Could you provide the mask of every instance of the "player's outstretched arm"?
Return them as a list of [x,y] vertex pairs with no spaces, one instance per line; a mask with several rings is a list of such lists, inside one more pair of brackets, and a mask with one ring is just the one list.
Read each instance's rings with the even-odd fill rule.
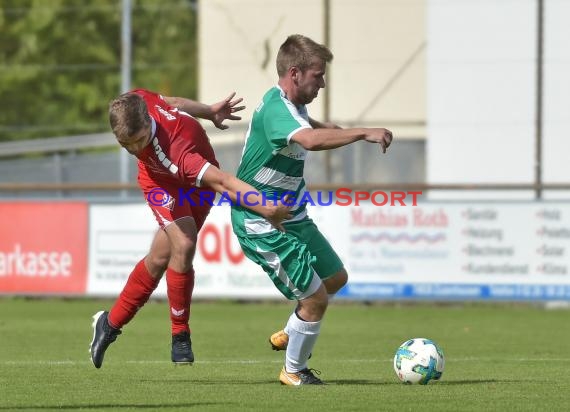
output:
[[392,132],[384,128],[361,128],[339,129],[322,128],[316,129],[305,128],[300,130],[292,136],[291,140],[299,144],[308,150],[314,151],[334,149],[340,147],[362,140],[373,143],[378,143],[381,147],[384,154],[392,141]]
[[331,122],[322,122],[309,117],[309,123],[313,129],[342,129],[341,127]]
[[243,98],[235,98],[236,93],[232,92],[227,98],[211,105],[204,104],[187,98],[163,96],[166,103],[179,109],[195,117],[210,120],[218,128],[224,130],[230,127],[222,123],[227,119],[235,121],[241,120],[241,116],[236,116],[235,113],[244,110],[245,106],[238,106],[243,100]]
[[207,168],[201,180],[202,185],[210,187],[217,192],[226,194],[234,203],[238,203],[242,206],[262,216],[266,219],[276,228],[281,231],[285,231],[282,225],[283,221],[292,218],[291,206],[287,206],[282,202],[274,203],[270,201],[266,201],[262,196],[255,188],[232,175],[223,171],[212,165]]

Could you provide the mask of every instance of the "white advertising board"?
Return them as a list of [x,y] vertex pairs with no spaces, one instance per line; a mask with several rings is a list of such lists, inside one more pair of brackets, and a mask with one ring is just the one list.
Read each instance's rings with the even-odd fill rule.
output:
[[[94,205],[90,206],[89,253],[89,268],[87,293],[91,295],[104,296],[115,296],[120,293],[132,269],[147,253],[158,226],[149,208],[143,204],[129,205]],[[244,256],[231,228],[229,207],[215,206],[212,210],[199,236],[194,263],[196,277],[194,297],[216,297],[263,298],[280,296],[263,270]],[[166,288],[164,278],[154,293],[153,297],[166,297]]]
[[[380,207],[367,204],[356,206],[310,207],[310,214],[343,260],[349,273],[349,283],[338,296],[353,299],[435,299],[442,300],[465,299],[498,300],[570,300],[570,204],[549,202],[539,203],[430,203],[413,206]],[[118,295],[131,269],[146,253],[157,225],[145,205],[93,205],[90,214],[90,241],[88,295]],[[276,298],[280,296],[263,271],[244,256],[232,232],[228,206],[215,206],[199,236],[195,261],[196,278],[195,297]],[[155,296],[166,296],[164,284],[160,284]]]
[[[89,243],[87,295],[114,296],[119,294],[133,268],[146,254],[150,246],[157,224],[149,208],[143,204],[128,204],[100,205],[94,204],[89,207]],[[162,285],[156,293],[160,294]]]
[[570,246],[570,205],[565,203],[476,203],[446,204],[428,203],[416,207],[384,208],[366,206],[347,208],[328,208],[327,214],[336,214],[336,218],[326,218],[343,223],[343,236],[335,236],[336,247],[342,254],[349,272],[350,282],[340,295],[350,298],[473,299],[517,300],[540,299],[570,299],[570,259],[568,253]]

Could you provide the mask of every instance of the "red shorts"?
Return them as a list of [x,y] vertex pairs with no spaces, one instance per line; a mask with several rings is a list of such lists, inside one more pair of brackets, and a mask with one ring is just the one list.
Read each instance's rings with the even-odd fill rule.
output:
[[156,219],[161,228],[164,228],[176,220],[187,217],[193,217],[198,230],[199,231],[203,225],[208,215],[214,201],[216,194],[213,190],[205,188],[196,188],[158,187],[150,188],[144,190],[144,196]]

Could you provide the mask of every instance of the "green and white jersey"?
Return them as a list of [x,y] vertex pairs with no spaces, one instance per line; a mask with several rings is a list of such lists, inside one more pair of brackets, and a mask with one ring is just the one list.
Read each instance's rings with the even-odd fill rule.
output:
[[[276,199],[280,202],[288,192],[296,202],[292,209],[293,218],[285,222],[298,221],[306,217],[306,204],[298,204],[306,191],[305,182],[303,178],[304,166],[307,150],[297,143],[291,141],[291,137],[300,130],[307,128],[311,128],[307,111],[305,105],[297,107],[287,99],[284,92],[279,86],[275,86],[266,93],[254,113],[247,132],[240,165],[237,172],[237,177],[253,186],[271,202]],[[269,233],[274,230],[269,222],[262,217],[238,205],[232,207],[232,225],[237,236],[258,235]]]

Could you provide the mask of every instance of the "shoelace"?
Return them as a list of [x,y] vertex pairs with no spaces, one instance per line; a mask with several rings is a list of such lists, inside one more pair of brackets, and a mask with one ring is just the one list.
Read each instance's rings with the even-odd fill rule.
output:
[[189,342],[185,341],[177,341],[176,344],[177,345],[179,349],[189,350],[190,349],[190,345]]
[[321,371],[313,368],[308,368],[301,371],[299,372],[302,374],[306,376],[310,379],[312,379],[320,381],[320,379],[313,375],[320,375],[321,373]]
[[190,343],[186,336],[178,336],[178,335],[174,337],[174,342],[177,347],[177,348],[185,350],[190,350]]

